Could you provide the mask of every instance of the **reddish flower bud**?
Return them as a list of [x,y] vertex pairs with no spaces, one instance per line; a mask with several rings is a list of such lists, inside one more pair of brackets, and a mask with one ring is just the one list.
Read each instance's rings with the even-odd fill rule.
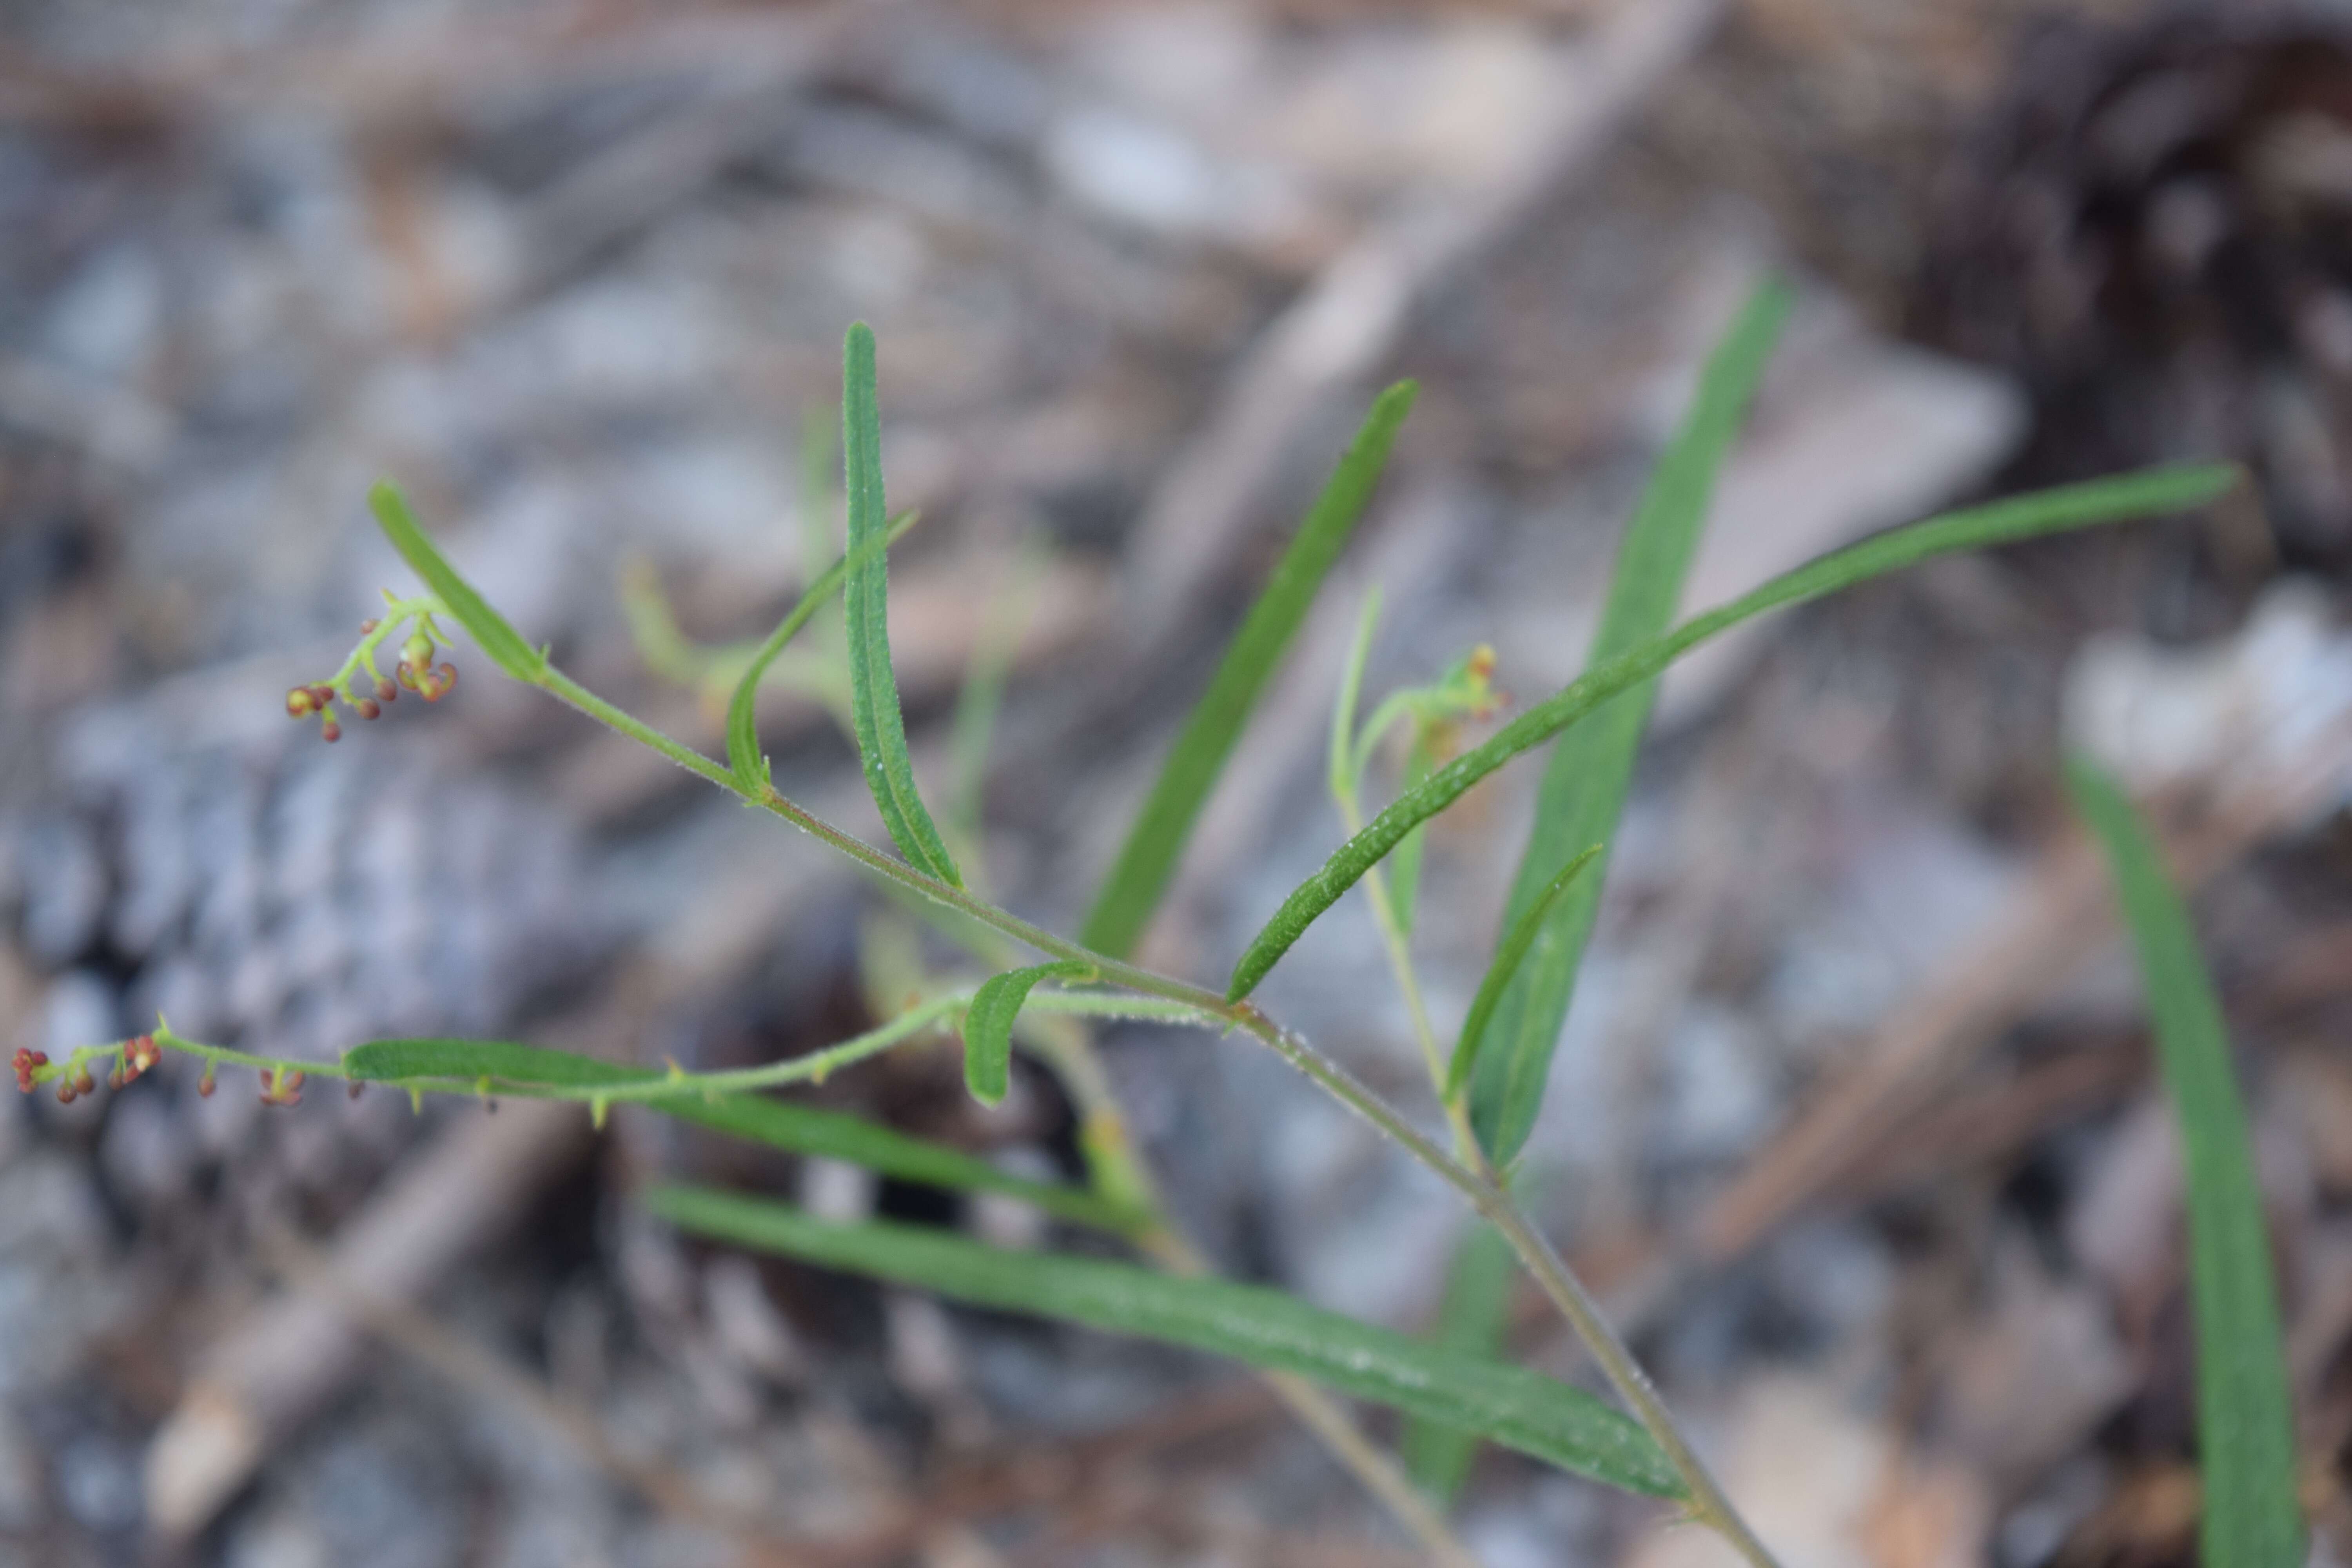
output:
[[58,1081],[55,1095],[59,1105],[68,1105],[72,1103],[78,1096],[79,1092],[71,1078],[61,1078]]
[[210,1099],[217,1087],[213,1065],[208,1061],[199,1079],[197,1089],[200,1098]]
[[315,684],[309,688],[314,705],[319,711],[324,712],[328,710],[336,694],[332,686],[324,682]]
[[34,1074],[37,1068],[47,1065],[49,1059],[45,1053],[20,1047],[13,1055],[12,1066],[20,1092],[28,1093],[35,1088]]
[[334,719],[329,718],[323,722],[321,731],[322,738],[330,743],[339,741],[341,735],[341,726]]
[[314,710],[314,704],[310,691],[306,688],[297,687],[288,690],[285,700],[286,711],[290,718],[299,719],[309,716]]
[[119,1062],[110,1070],[107,1080],[110,1089],[121,1090],[128,1081],[123,1066]]
[[363,720],[373,721],[378,718],[382,711],[381,706],[376,700],[371,697],[362,696],[353,704],[354,709]]
[[377,630],[380,624],[374,617],[362,618],[361,628],[362,635],[372,634]]
[[399,685],[412,691],[420,689],[415,667],[404,658],[396,667],[396,677]]
[[72,1082],[78,1094],[88,1095],[95,1092],[95,1082],[86,1064],[77,1067],[72,1076]]
[[399,688],[391,679],[379,677],[376,682],[375,694],[380,702],[386,704],[394,703],[398,695]]

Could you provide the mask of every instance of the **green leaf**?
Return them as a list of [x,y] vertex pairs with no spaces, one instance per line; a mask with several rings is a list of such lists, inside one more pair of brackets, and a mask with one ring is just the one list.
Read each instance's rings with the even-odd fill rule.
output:
[[496,1085],[513,1088],[582,1090],[638,1084],[662,1076],[661,1070],[636,1064],[609,1062],[561,1051],[508,1041],[430,1037],[381,1039],[361,1045],[344,1053],[341,1063],[353,1079],[367,1082],[439,1079],[470,1082],[487,1079]]
[[[1506,1046],[1487,1055],[1470,1100],[1472,1125],[1495,1163],[1508,1163],[1532,1128],[1605,880],[1608,850],[1622,813],[1657,683],[1654,678],[1633,686],[1555,744],[1540,789],[1530,834],[1506,910],[1506,923],[1518,921],[1545,893],[1568,858],[1600,845],[1601,863],[1541,924],[1533,960],[1497,1000],[1496,1035]],[[1776,279],[1759,286],[1708,359],[1690,410],[1658,462],[1621,545],[1604,611],[1586,660],[1588,669],[1665,632],[1673,623],[1720,472],[1790,307],[1790,290]]]
[[370,505],[382,529],[409,565],[444,604],[486,655],[507,674],[519,680],[536,684],[545,673],[545,660],[448,563],[415,521],[402,493],[388,481],[378,481],[370,490]]
[[[1391,855],[1389,869],[1391,906],[1400,931],[1409,936],[1412,930],[1426,837],[1425,824],[1411,831]],[[1424,781],[1436,763],[1436,758],[1422,739],[1418,739],[1407,756],[1401,776],[1401,792],[1407,792]]]
[[848,329],[844,350],[844,444],[848,511],[845,605],[855,731],[866,778],[889,836],[911,867],[961,888],[961,875],[915,785],[888,642],[887,602],[887,557],[877,555],[869,564],[861,546],[887,534],[876,384],[874,334],[860,321]]
[[[1497,1359],[1517,1261],[1507,1240],[1491,1226],[1479,1221],[1469,1227],[1455,1250],[1434,1343],[1450,1352],[1490,1361]],[[1440,1504],[1450,1504],[1465,1479],[1476,1447],[1476,1434],[1461,1427],[1413,1416],[1404,1426],[1401,1448],[1408,1472]]]
[[1042,534],[1025,538],[1004,581],[992,597],[969,659],[952,719],[951,742],[954,783],[950,805],[950,820],[977,864],[983,839],[984,800],[990,754],[1000,712],[1042,577],[1051,563],[1050,550]]
[[1417,395],[1414,383],[1400,382],[1381,394],[1237,632],[1207,689],[1188,719],[1083,925],[1080,940],[1096,951],[1121,958],[1130,954],[1169,885],[1198,816],[1261,693],[1373,493],[1397,431]]
[[879,538],[868,539],[822,572],[751,658],[735,686],[727,712],[727,746],[730,767],[740,786],[755,793],[769,783],[757,739],[756,707],[758,690],[771,665],[805,625],[840,590],[850,568],[879,559],[888,546],[919,521],[919,513],[911,508],[890,521]]
[[2186,910],[2146,826],[2117,784],[2091,763],[2078,759],[2069,763],[2069,782],[2078,806],[2102,844],[2137,955],[2162,1077],[2179,1122],[2186,1177],[2191,1295],[2196,1350],[2198,1443],[2203,1486],[2200,1561],[2210,1568],[2294,1568],[2305,1560],[2292,1413],[2262,1196],[2224,1023]]
[[1450,1062],[1444,1091],[1449,1101],[1461,1093],[1477,1061],[1499,1001],[1512,983],[1562,897],[1602,852],[1602,847],[1595,843],[1570,860],[1540,892],[1535,903],[1522,912],[1497,948],[1466,1016]]
[[652,1212],[698,1234],[927,1289],[965,1303],[1050,1317],[1189,1347],[1312,1378],[1339,1391],[1468,1430],[1549,1463],[1638,1492],[1672,1498],[1682,1491],[1674,1468],[1638,1424],[1582,1391],[1528,1371],[1432,1346],[1307,1304],[1279,1291],[1211,1279],[1175,1277],[1129,1265],[1068,1257],[1000,1251],[936,1229],[881,1222],[845,1226],[824,1223],[788,1206],[704,1189],[661,1185],[645,1197]]
[[1360,700],[1362,681],[1381,610],[1381,595],[1377,584],[1368,592],[1358,619],[1335,706],[1327,759],[1327,786],[1334,800],[1347,811],[1355,798],[1360,769],[1355,762],[1354,718]]
[[[753,1093],[684,1094],[635,1101],[664,1114],[796,1153],[843,1160],[898,1178],[950,1189],[1000,1193],[1024,1200],[1059,1218],[1122,1235],[1135,1233],[1144,1218],[1079,1187],[1025,1180],[953,1149],[900,1133],[861,1118]],[[435,1080],[472,1086],[487,1079],[493,1087],[521,1092],[553,1091],[571,1098],[592,1097],[596,1089],[638,1087],[667,1076],[661,1069],[639,1064],[615,1063],[513,1042],[458,1039],[392,1039],[366,1043],[345,1054],[343,1065],[355,1079],[378,1082]]]
[[1944,515],[1895,530],[1818,559],[1597,666],[1472,749],[1436,770],[1424,784],[1402,795],[1330,856],[1324,867],[1294,890],[1245,952],[1228,988],[1229,1000],[1246,996],[1310,924],[1417,825],[1436,815],[1502,764],[1580,721],[1611,698],[1657,674],[1685,651],[1744,620],[1775,608],[1810,600],[1928,557],[2192,507],[2212,500],[2238,481],[2240,470],[2230,464],[2173,466],[2041,491]]
[[1148,1218],[1077,1186],[1024,1180],[956,1150],[903,1134],[855,1116],[762,1095],[729,1094],[707,1101],[699,1097],[680,1097],[646,1102],[667,1115],[797,1153],[841,1160],[899,1179],[950,1189],[1000,1193],[1023,1200],[1060,1219],[1120,1235],[1132,1235],[1148,1224]]
[[1062,960],[998,973],[978,987],[964,1021],[966,1083],[971,1093],[982,1103],[992,1105],[1001,1101],[1008,1088],[1012,1027],[1033,987],[1045,978],[1083,976],[1091,973],[1084,963]]

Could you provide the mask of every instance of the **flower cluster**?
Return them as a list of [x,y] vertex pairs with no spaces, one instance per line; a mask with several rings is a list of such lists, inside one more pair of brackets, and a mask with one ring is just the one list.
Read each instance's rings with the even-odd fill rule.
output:
[[260,1100],[263,1105],[290,1107],[299,1103],[301,1088],[305,1080],[305,1075],[300,1069],[291,1069],[281,1066],[264,1075]]
[[[322,738],[331,742],[340,740],[342,731],[333,708],[338,700],[364,720],[373,721],[405,689],[418,694],[430,703],[448,694],[456,686],[457,669],[447,661],[437,662],[431,616],[437,601],[393,601],[385,620],[369,619],[362,622],[362,639],[337,675],[331,679],[292,687],[286,695],[286,710],[291,719],[320,718]],[[373,661],[374,651],[401,625],[412,619],[415,624],[401,646],[401,656],[392,678],[381,675]]]
[[142,1035],[123,1043],[120,1049],[119,1061],[109,1075],[109,1088],[119,1089],[158,1064],[162,1056],[162,1048],[152,1035]]
[[[118,1090],[160,1065],[167,1046],[192,1051],[205,1058],[196,1092],[209,1099],[216,1089],[215,1067],[210,1048],[178,1040],[165,1026],[154,1034],[142,1034],[116,1046],[81,1047],[55,1066],[45,1052],[26,1047],[15,1051],[12,1063],[19,1092],[31,1093],[43,1083],[54,1080],[58,1102],[68,1105],[96,1091],[96,1083],[89,1064],[110,1056],[115,1058],[105,1081]],[[261,1067],[261,1100],[264,1105],[289,1106],[299,1104],[306,1075],[302,1068],[285,1063],[256,1063]]]

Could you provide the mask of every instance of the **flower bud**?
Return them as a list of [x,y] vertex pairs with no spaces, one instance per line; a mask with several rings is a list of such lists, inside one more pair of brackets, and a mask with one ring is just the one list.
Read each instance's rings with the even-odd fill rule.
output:
[[380,624],[378,620],[373,617],[363,618],[360,625],[362,635],[372,634],[377,630]]
[[207,1061],[197,1085],[197,1091],[201,1099],[210,1099],[216,1089],[216,1081],[213,1064]]
[[434,643],[421,629],[412,633],[403,645],[401,651],[404,661],[421,673],[431,666],[436,650]]
[[420,689],[415,667],[404,658],[396,667],[396,677],[399,685],[412,691]]
[[363,696],[357,699],[352,706],[363,720],[373,721],[378,718],[382,711],[381,704],[372,697]]
[[397,700],[399,688],[391,679],[379,677],[375,686],[375,694],[378,700],[384,704],[391,704]]
[[310,693],[306,688],[297,687],[288,690],[285,700],[286,711],[290,718],[299,719],[308,717],[314,710],[314,703]]
[[324,721],[321,731],[322,738],[330,743],[339,741],[341,735],[341,731],[338,722],[331,717]]

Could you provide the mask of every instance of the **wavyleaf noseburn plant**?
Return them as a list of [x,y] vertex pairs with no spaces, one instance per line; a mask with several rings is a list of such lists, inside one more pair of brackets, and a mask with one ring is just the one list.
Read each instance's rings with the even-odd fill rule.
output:
[[[766,1198],[665,1184],[643,1194],[652,1210],[697,1235],[929,1289],[944,1297],[1192,1346],[1402,1412],[1422,1430],[1490,1441],[1599,1481],[1671,1501],[1760,1566],[1773,1560],[1699,1460],[1633,1360],[1512,1191],[1507,1166],[1532,1111],[1521,986],[1560,991],[1563,943],[1548,933],[1604,859],[1623,791],[1564,805],[1549,787],[1493,966],[1449,1062],[1432,1058],[1431,1100],[1453,1131],[1452,1147],[1255,1005],[1249,994],[1313,920],[1482,777],[1608,713],[1621,716],[1599,755],[1617,759],[1636,742],[1647,684],[1683,653],[1739,622],[1936,555],[2198,507],[2237,482],[2226,465],[2173,466],[2034,493],[1935,517],[1840,550],[1679,624],[1669,619],[1715,478],[1786,306],[1783,291],[1768,285],[1732,330],[1628,537],[1604,637],[1585,673],[1456,757],[1427,766],[1280,905],[1222,987],[1139,967],[1129,957],[1181,858],[1197,812],[1298,625],[1373,493],[1413,391],[1404,383],[1380,396],[1184,727],[1076,942],[1022,919],[969,890],[916,785],[887,645],[886,521],[873,336],[861,323],[848,331],[843,393],[847,551],[786,616],[730,703],[724,762],[661,732],[574,682],[465,582],[388,484],[370,497],[377,521],[427,591],[388,602],[335,674],[290,690],[286,707],[338,737],[337,706],[372,719],[404,689],[436,700],[456,680],[438,651],[459,631],[499,669],[821,840],[890,886],[949,912],[999,973],[952,976],[869,1031],[805,1057],[710,1073],[600,1061],[511,1042],[412,1038],[358,1044],[336,1062],[297,1062],[184,1038],[164,1023],[131,1040],[15,1058],[19,1088],[85,1095],[103,1058],[121,1086],[177,1053],[198,1060],[208,1093],[220,1068],[256,1070],[269,1103],[294,1104],[306,1076],[426,1094],[518,1096],[579,1102],[600,1126],[614,1104],[635,1105],[789,1151],[850,1161],[898,1178],[1023,1198],[1062,1222],[1131,1244],[1148,1262],[1010,1254],[954,1235],[892,1223],[832,1224]],[[1313,1307],[1269,1288],[1199,1278],[1184,1262],[1146,1171],[1099,1162],[1076,1184],[1017,1179],[961,1152],[772,1094],[961,1027],[971,1089],[984,1100],[1004,1092],[1013,1040],[1032,1020],[1084,1037],[1092,1020],[1129,1019],[1244,1035],[1276,1052],[1456,1190],[1593,1352],[1624,1407],[1481,1353],[1492,1335],[1454,1333],[1426,1342]],[[856,741],[894,856],[822,819],[777,789],[758,750],[754,707],[762,668],[833,594],[844,593]],[[1325,1442],[1391,1506],[1435,1558],[1469,1563],[1430,1502],[1351,1425],[1294,1400]],[[1521,1099],[1495,1119],[1471,1111],[1491,1062]],[[402,658],[388,679],[374,656],[398,636]]]

